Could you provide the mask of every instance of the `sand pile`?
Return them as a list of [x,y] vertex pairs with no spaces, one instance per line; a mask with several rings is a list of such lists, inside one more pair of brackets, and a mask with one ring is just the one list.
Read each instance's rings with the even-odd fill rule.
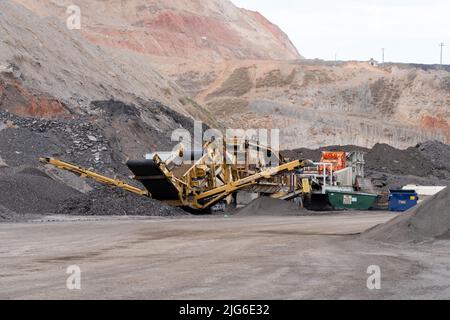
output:
[[237,211],[234,215],[237,216],[293,216],[304,215],[307,210],[303,210],[293,203],[287,201],[275,199],[268,197],[262,197],[255,200],[247,206]]
[[374,228],[364,233],[361,238],[389,242],[421,242],[429,239],[450,238],[450,188],[448,188],[426,201],[422,204],[412,209],[387,223]]
[[188,213],[178,208],[175,208],[153,199],[140,196],[115,188],[106,186],[101,186],[86,194],[80,194],[60,204],[57,211],[58,214],[68,215],[89,216],[140,216],[171,217],[188,215]]

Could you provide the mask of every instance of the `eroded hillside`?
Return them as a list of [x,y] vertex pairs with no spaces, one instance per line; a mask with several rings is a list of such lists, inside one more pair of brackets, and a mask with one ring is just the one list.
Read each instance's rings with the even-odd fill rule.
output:
[[275,25],[270,22],[259,13],[238,8],[228,0],[193,0],[189,1],[177,0],[157,0],[147,1],[141,0],[129,1],[111,0],[107,1],[91,0],[15,0],[43,16],[52,16],[67,17],[66,10],[69,5],[76,5],[80,7],[83,20],[83,26],[81,31],[86,38],[95,43],[103,45],[152,55],[212,60],[212,61],[235,58],[242,59],[281,59],[285,60],[301,58],[299,54],[287,36]]
[[337,64],[303,60],[286,62],[285,61],[235,61],[213,66],[196,68],[189,64],[178,64],[178,73],[171,67],[169,74],[173,80],[204,104],[214,114],[229,126],[249,128],[282,128],[283,148],[294,148],[298,146],[314,147],[335,144],[349,144],[371,147],[377,143],[385,143],[401,148],[405,148],[432,139],[450,143],[450,73],[445,70],[424,70],[418,67],[389,65],[384,67],[355,62]]

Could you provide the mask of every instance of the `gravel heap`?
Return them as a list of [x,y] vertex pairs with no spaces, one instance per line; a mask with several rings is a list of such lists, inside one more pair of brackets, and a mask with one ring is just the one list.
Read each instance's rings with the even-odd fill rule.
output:
[[188,213],[180,209],[169,206],[153,199],[140,196],[115,188],[106,186],[102,186],[84,195],[76,196],[61,203],[58,208],[57,213],[65,215],[90,216],[147,216],[170,217],[189,215]]
[[60,203],[65,201],[77,194],[78,192],[62,183],[51,179],[42,172],[33,168],[28,168],[24,171],[15,173],[12,172],[0,175],[0,207],[4,208],[5,214],[11,215],[15,212],[23,214],[45,214],[54,213]]
[[387,223],[374,228],[364,233],[361,237],[365,239],[387,242],[423,242],[421,241],[443,238],[450,239],[450,188],[448,188],[431,198],[427,200],[422,204],[413,208],[407,212]]
[[0,221],[18,221],[27,220],[26,215],[40,215],[55,214],[89,216],[121,216],[125,215],[136,216],[159,216],[166,217],[188,215],[185,211],[164,204],[156,200],[139,196],[111,187],[99,185],[91,192],[83,194],[58,181],[53,180],[43,172],[38,169],[30,167],[0,170]]
[[403,175],[412,175],[420,177],[425,177],[433,175],[433,163],[427,159],[417,147],[409,148],[405,150],[400,150],[385,144],[377,144],[368,152],[365,158],[366,160],[366,170],[380,171],[392,174]]
[[24,118],[16,116],[3,110],[0,110],[0,122],[8,123],[11,128],[0,131],[0,155],[7,164],[11,166],[19,166],[23,165],[36,166],[40,157],[46,156],[62,158],[67,161],[71,161],[83,166],[97,170],[104,170],[108,168],[113,164],[111,159],[109,143],[103,134],[101,129],[94,124],[82,119],[74,120],[51,120],[31,118]]
[[[56,157],[104,174],[111,177],[115,176],[132,184],[136,182],[128,180],[129,170],[120,161],[121,156],[118,152],[114,151],[100,126],[96,123],[89,122],[89,119],[63,119],[53,120],[18,117],[4,110],[0,110],[0,123],[3,124],[0,129],[0,158],[8,165],[0,170],[0,197],[1,215],[0,220],[16,221],[28,214],[50,214],[59,213],[77,215],[125,215],[170,216],[185,215],[184,211],[167,206],[160,202],[131,194],[117,189],[107,188],[87,179],[88,183],[97,188],[87,195],[83,195],[62,182],[53,180],[43,171],[38,159],[44,156]],[[114,112],[129,114],[128,109],[113,108]]]
[[0,221],[12,221],[14,218],[16,214],[16,213],[7,208],[3,207],[5,206],[0,205]]
[[295,216],[306,215],[307,211],[301,209],[293,203],[287,201],[275,199],[268,197],[262,197],[257,199],[252,202],[247,206],[237,211],[234,215],[237,216]]
[[433,167],[433,175],[438,177],[443,178],[450,180],[450,146],[436,141],[430,141],[420,144],[416,147],[426,159],[432,163]]

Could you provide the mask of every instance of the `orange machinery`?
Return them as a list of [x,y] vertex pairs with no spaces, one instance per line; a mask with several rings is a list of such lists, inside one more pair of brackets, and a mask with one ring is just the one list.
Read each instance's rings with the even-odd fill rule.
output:
[[[342,170],[346,168],[347,166],[347,156],[346,152],[323,152],[322,154],[321,163],[331,163],[333,166],[333,172]],[[323,173],[324,167],[323,165],[319,167],[319,171]],[[329,166],[328,165],[326,170],[330,170]]]

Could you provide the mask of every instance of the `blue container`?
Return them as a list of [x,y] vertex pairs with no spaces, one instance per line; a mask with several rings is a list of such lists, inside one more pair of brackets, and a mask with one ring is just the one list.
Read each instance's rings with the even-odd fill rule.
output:
[[391,190],[389,200],[389,210],[393,212],[404,212],[408,210],[417,205],[419,198],[417,192],[413,190]]

